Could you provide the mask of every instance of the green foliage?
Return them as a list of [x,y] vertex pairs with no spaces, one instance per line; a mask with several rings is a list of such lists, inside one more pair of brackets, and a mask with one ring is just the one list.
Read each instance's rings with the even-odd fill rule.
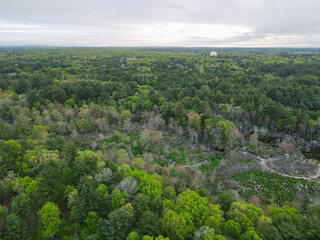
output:
[[57,201],[62,198],[64,193],[65,187],[63,183],[69,176],[72,172],[66,167],[66,163],[60,159],[57,151],[44,151],[40,158],[40,162],[37,167],[39,180],[38,181],[37,191],[40,198],[43,202],[48,201],[53,199]]
[[36,140],[38,144],[42,144],[46,139],[48,134],[49,127],[48,126],[34,125],[33,126],[33,127],[31,135],[32,139]]
[[147,235],[154,236],[159,235],[161,232],[161,223],[159,218],[156,214],[149,210],[145,212],[139,217],[139,218],[137,223],[139,227],[139,234],[142,235]]
[[75,187],[73,186],[68,185],[65,190],[64,193],[64,197],[68,197],[69,194],[75,190]]
[[210,234],[206,236],[205,235],[204,240],[226,240],[226,238],[221,235]]
[[231,205],[235,200],[230,192],[226,192],[226,191],[224,192],[219,195],[219,204],[221,207],[222,211],[226,212],[230,209]]
[[[159,176],[159,177],[158,177],[154,175],[147,175],[141,178],[141,182],[139,185],[140,192],[150,197],[150,199],[153,199],[158,198],[162,196],[162,180],[160,176]],[[160,181],[159,178],[160,177]]]
[[139,184],[141,183],[142,179],[146,176],[148,175],[143,171],[140,171],[136,169],[135,169],[131,171],[130,172],[125,174],[124,176],[127,177],[132,177],[136,179]]
[[[92,151],[88,151],[88,150],[83,152],[76,158],[75,162],[78,168],[81,168],[78,170],[81,170],[88,173],[95,172],[97,171],[101,160],[100,156],[96,153]],[[87,171],[90,170],[92,171]]]
[[69,108],[69,107],[73,108],[74,107],[76,103],[74,99],[69,99],[67,100],[66,100],[64,104],[65,106],[65,107]]
[[129,137],[128,137],[124,135],[118,131],[115,130],[112,134],[108,135],[108,138],[107,138],[109,142],[121,143],[121,142],[125,143],[129,142]]
[[263,215],[261,216],[257,219],[257,220],[255,225],[258,232],[261,232],[265,230],[263,229],[269,228],[272,224],[272,219]]
[[24,218],[29,214],[31,213],[32,206],[32,202],[30,197],[24,193],[21,194],[13,198],[10,203],[11,213],[12,213],[18,216],[23,219]]
[[159,236],[154,239],[157,240],[171,240],[168,238],[166,238],[161,235],[159,235]]
[[130,149],[132,154],[137,155],[139,155],[143,152],[138,148],[134,147],[130,147],[132,148]]
[[200,167],[199,165],[199,170],[200,170],[204,172],[211,172],[218,166],[218,162],[216,161],[211,161],[211,162],[204,164],[203,163]]
[[28,176],[27,176],[23,178],[20,177],[16,178],[12,183],[11,181],[11,186],[14,191],[19,193],[24,191],[28,196],[36,195],[35,194],[38,188],[38,181],[35,180]]
[[163,194],[164,198],[171,200],[174,200],[176,197],[176,193],[173,187],[172,186],[168,186],[163,189]]
[[99,193],[102,197],[108,196],[108,189],[106,185],[104,184],[100,184],[97,189]]
[[187,213],[190,217],[196,227],[200,227],[201,225],[205,224],[215,229],[215,230],[219,230],[220,225],[223,220],[223,213],[220,209],[220,205],[215,205],[209,204],[207,199],[199,196],[199,194],[193,191],[189,190],[183,193],[181,198],[177,201],[176,206],[177,210],[182,213]]
[[6,218],[8,214],[8,208],[4,207],[5,206],[0,205],[0,239],[3,239],[4,237],[5,228],[6,226],[5,227],[6,222]]
[[62,151],[64,148],[64,144],[65,140],[63,136],[56,136],[52,135],[46,138],[46,140],[45,145],[48,150],[57,150]]
[[[211,50],[203,48],[138,49],[128,48],[78,48],[59,49],[41,48],[1,48],[0,56],[0,203],[0,239],[110,239],[153,239],[157,240],[182,239],[206,240],[223,239],[311,240],[319,238],[319,213],[318,204],[319,179],[310,180],[290,178],[257,170],[258,165],[254,157],[239,157],[247,144],[251,154],[273,157],[282,151],[291,154],[288,159],[295,159],[287,167],[300,174],[299,169],[308,174],[316,162],[295,160],[300,151],[308,158],[320,159],[319,149],[313,141],[320,138],[320,57],[318,49],[308,49],[308,54],[296,53],[295,49],[236,49],[219,49],[219,58],[201,56]],[[246,200],[254,205],[235,200]],[[229,193],[228,188],[237,190]],[[267,209],[267,216],[261,209]],[[274,160],[273,165],[281,164]]]
[[194,233],[193,240],[201,240],[206,238],[204,237],[210,237],[208,236],[212,237],[213,236],[215,231],[207,226],[202,226],[202,227],[195,231]]
[[281,240],[285,239],[283,237],[276,227],[272,226],[270,226],[265,228],[261,231],[261,235],[262,239],[267,240]]
[[19,166],[21,159],[21,153],[22,153],[21,149],[21,145],[16,142],[15,140],[11,140],[5,141],[0,140],[0,178],[3,178],[8,171],[17,170]]
[[279,214],[273,218],[273,224],[281,235],[282,235],[284,239],[300,239],[301,237],[301,233],[300,231],[295,224],[290,216],[286,214]]
[[38,213],[42,227],[41,235],[45,238],[52,238],[59,232],[59,228],[61,224],[60,215],[60,211],[56,204],[50,202],[46,204],[45,204]]
[[303,221],[304,229],[304,235],[306,238],[307,239],[315,239],[320,238],[320,228],[319,224],[320,220],[320,206],[315,206],[313,207],[312,207],[307,210],[307,214]]
[[245,214],[241,213],[239,215],[234,218],[234,221],[239,223],[241,227],[241,232],[243,233],[247,231],[250,227],[253,227],[253,224],[250,220]]
[[168,162],[164,160],[160,159],[155,159],[154,162],[155,163],[161,166],[162,167],[164,167],[168,165]]
[[243,196],[248,199],[254,195],[259,197],[263,204],[268,204],[273,202],[282,205],[286,201],[291,201],[294,199],[296,191],[296,187],[307,188],[310,192],[316,186],[312,181],[308,181],[303,179],[297,179],[286,177],[273,173],[267,173],[260,171],[249,171],[244,173],[234,175],[234,179],[238,181],[245,187],[246,191],[242,191]]
[[154,238],[148,235],[146,235],[142,237],[142,240],[154,240]]
[[130,233],[126,239],[127,240],[140,240],[141,238],[139,234],[136,232],[134,231]]
[[254,228],[250,227],[250,229],[249,227],[245,233],[241,235],[239,239],[242,240],[262,240],[262,238],[260,238],[258,234],[255,232]]
[[169,210],[165,215],[162,221],[162,227],[164,231],[169,238],[173,240],[183,240],[188,238],[191,237],[192,233],[195,229],[195,227],[191,220],[189,215],[187,214],[181,214],[174,212],[176,211]]
[[95,233],[96,231],[99,218],[98,214],[95,212],[89,211],[88,216],[84,221],[86,225],[81,232],[82,237],[90,236],[90,235]]
[[298,218],[300,215],[298,210],[294,208],[290,207],[287,205],[279,208],[277,208],[272,207],[268,208],[268,210],[269,216],[273,219],[279,215],[284,214],[285,214],[291,217],[292,221],[295,223],[297,223]]
[[11,214],[7,216],[5,222],[6,222],[5,227],[4,236],[4,240],[18,240],[22,238],[23,236],[23,228],[22,230],[23,224],[22,219],[18,216],[14,214]]
[[98,227],[97,231],[99,236],[101,239],[114,240],[118,240],[125,239],[127,236],[130,230],[130,228],[132,224],[131,220],[127,217],[127,215],[126,211],[122,209],[118,209],[108,214],[108,218],[107,220],[101,219],[99,220]]
[[150,210],[151,205],[151,201],[149,197],[144,195],[140,193],[138,193],[135,198],[133,202],[133,205],[136,211],[136,213],[138,217],[142,215],[145,212],[149,210]]
[[233,220],[229,220],[222,224],[222,230],[223,234],[228,236],[235,237],[239,236],[241,232],[241,227],[239,223]]
[[103,192],[105,194],[101,195],[99,192],[96,186],[96,184],[92,179],[91,177],[87,177],[85,176],[80,179],[77,191],[72,194],[72,200],[74,203],[74,209],[76,213],[76,217],[77,216],[83,219],[87,216],[89,211],[93,211],[97,212],[99,211],[101,215],[106,215],[110,210],[110,202],[108,196]]
[[78,215],[82,214],[80,212],[80,208],[79,203],[80,205],[80,200],[81,200],[79,196],[78,191],[79,190],[75,189],[73,191],[68,194],[67,199],[67,204],[70,211],[70,218],[73,219],[77,219],[81,216]]
[[131,170],[130,166],[128,164],[125,164],[121,165],[119,168],[118,166],[118,171],[122,173],[123,174],[129,173]]
[[112,209],[114,210],[118,209],[125,204],[126,200],[126,198],[129,196],[126,193],[126,192],[121,193],[121,191],[117,189],[113,190],[110,196],[111,204]]

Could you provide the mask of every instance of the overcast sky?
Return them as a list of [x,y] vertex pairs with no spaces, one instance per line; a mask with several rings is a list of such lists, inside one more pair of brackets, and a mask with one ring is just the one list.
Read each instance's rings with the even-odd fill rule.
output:
[[320,0],[0,0],[0,45],[42,45],[65,46],[177,46],[240,47],[320,47]]

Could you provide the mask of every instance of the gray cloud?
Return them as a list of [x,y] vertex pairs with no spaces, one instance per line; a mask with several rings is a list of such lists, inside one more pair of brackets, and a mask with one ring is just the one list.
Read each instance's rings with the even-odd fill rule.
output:
[[157,45],[168,46],[258,46],[291,46],[320,47],[320,16],[317,11],[320,7],[320,1],[316,0],[216,0],[177,0],[173,2],[169,0],[79,0],[57,0],[53,1],[39,0],[0,0],[0,45],[29,45],[35,44],[67,46],[153,46]]

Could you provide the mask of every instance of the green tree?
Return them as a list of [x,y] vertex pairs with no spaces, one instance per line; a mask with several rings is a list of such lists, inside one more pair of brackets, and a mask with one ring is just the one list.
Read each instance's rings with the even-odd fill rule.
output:
[[105,196],[101,196],[96,186],[96,182],[90,177],[86,176],[84,176],[80,179],[78,187],[77,191],[79,193],[74,196],[75,204],[75,210],[76,208],[79,215],[83,220],[87,216],[89,211],[100,212],[105,214],[109,208],[109,201]]
[[69,175],[67,170],[66,163],[59,158],[59,151],[49,151],[45,150],[40,157],[40,163],[35,169],[38,173],[39,181],[38,179],[37,193],[42,202],[48,201],[52,199],[52,198],[56,201],[60,200],[63,196],[63,194],[65,187],[64,183],[66,179]]
[[204,239],[205,240],[226,240],[226,238],[221,235],[217,235],[212,233],[210,234],[205,236]]
[[298,210],[294,208],[290,207],[287,205],[279,208],[270,207],[268,208],[268,212],[269,216],[273,219],[277,216],[283,214],[285,214],[291,217],[292,221],[296,224],[300,215]]
[[114,210],[118,209],[125,204],[127,195],[126,192],[121,193],[121,191],[117,189],[114,189],[111,194],[110,196],[111,204],[112,209]]
[[272,219],[263,215],[259,217],[256,222],[256,229],[259,233],[260,232],[264,229],[270,227],[272,224]]
[[161,235],[159,235],[159,236],[154,239],[157,240],[169,240],[169,238],[166,238]]
[[150,197],[150,199],[154,199],[162,196],[162,182],[157,176],[151,175],[146,175],[141,179],[141,183],[139,184],[139,188],[142,194],[146,194],[145,195]]
[[142,237],[142,240],[154,240],[154,238],[152,236],[146,235]]
[[97,189],[100,195],[100,196],[105,197],[107,197],[109,195],[108,192],[108,187],[104,184],[100,184]]
[[214,235],[215,232],[214,229],[211,228],[207,226],[203,226],[201,227],[194,232],[193,240],[203,240],[206,236],[213,235]]
[[151,202],[150,198],[149,197],[144,195],[140,193],[138,193],[133,201],[133,205],[136,211],[136,214],[138,218],[145,212],[149,210],[150,210]]
[[279,214],[273,218],[273,224],[278,230],[284,239],[292,240],[296,240],[300,239],[301,235],[301,233],[290,216],[286,214]]
[[258,233],[256,233],[255,229],[253,227],[249,227],[251,228],[248,228],[246,232],[239,236],[241,237],[238,239],[243,240],[261,240],[263,239],[259,237]]
[[248,218],[249,218],[252,223],[256,223],[257,219],[265,214],[263,212],[260,208],[253,206],[255,205],[250,204],[246,204],[247,208],[246,214]]
[[181,214],[174,212],[176,211],[169,210],[165,215],[163,219],[162,220],[162,228],[168,237],[172,240],[182,240],[190,238],[192,236],[192,232],[196,229],[191,219],[190,215],[186,214]]
[[136,232],[134,231],[130,233],[129,234],[126,239],[127,240],[140,240],[141,238],[139,234]]
[[75,159],[75,166],[76,176],[84,176],[82,175],[87,174],[89,175],[97,172],[101,160],[100,156],[96,153],[92,151],[87,150],[83,152]]
[[159,234],[160,234],[161,227],[161,223],[159,217],[154,213],[150,211],[145,211],[138,220],[137,225],[139,234],[143,236],[149,234],[147,235],[155,236]]
[[10,201],[11,213],[17,214],[16,215],[23,219],[24,218],[31,212],[32,204],[31,198],[27,195],[25,193],[21,193],[23,194],[18,195],[12,199],[11,203]]
[[77,188],[76,190],[75,188],[73,191],[68,194],[67,199],[67,205],[70,210],[70,219],[76,219],[80,218],[80,206],[79,208],[80,199]]
[[52,238],[59,232],[59,228],[61,223],[60,216],[60,211],[56,204],[50,202],[46,204],[45,204],[38,213],[42,227],[42,237],[47,238]]
[[307,211],[306,217],[303,219],[304,233],[306,239],[320,239],[320,206],[314,206],[310,208]]
[[236,201],[235,200],[233,196],[230,192],[224,191],[226,192],[221,193],[219,196],[219,205],[221,206],[221,210],[224,212],[230,211],[229,210],[230,208],[232,203]]
[[89,212],[87,217],[84,221],[86,225],[82,230],[81,233],[82,237],[86,237],[90,235],[95,233],[96,231],[99,218],[98,214],[96,212],[90,211]]
[[15,140],[11,140],[5,141],[0,140],[0,178],[4,177],[8,171],[13,171],[17,170],[18,167],[22,158],[21,157],[22,150],[21,149],[21,145],[16,142]]
[[232,220],[234,220],[234,221],[239,223],[241,227],[241,232],[243,233],[247,231],[250,227],[253,227],[253,224],[245,214],[242,213],[240,214]]
[[130,230],[131,224],[132,226],[132,222],[128,217],[126,211],[123,209],[118,209],[109,213],[107,220],[101,219],[100,220],[98,226],[98,231],[97,229],[98,234],[101,239],[112,240],[121,240],[126,238]]
[[235,238],[239,236],[241,232],[241,227],[239,223],[232,220],[229,220],[224,223],[223,223],[222,227],[222,231],[224,235],[230,236]]
[[268,227],[262,229],[260,233],[261,236],[263,240],[284,240],[283,236],[282,235],[278,230],[276,227],[272,226],[268,226]]
[[11,214],[6,217],[6,221],[4,235],[4,240],[18,240],[22,238],[23,236],[23,231],[22,226],[23,228],[23,223],[21,218],[15,214]]
[[163,189],[163,194],[164,198],[172,200],[174,200],[176,196],[176,193],[173,187],[172,186],[168,186]]
[[66,108],[73,108],[74,107],[76,103],[74,99],[71,98],[71,99],[66,100],[64,104]]
[[0,239],[4,239],[5,228],[6,226],[6,218],[8,214],[8,209],[5,207],[1,205],[0,206]]
[[[143,177],[147,176],[146,172],[137,170],[138,169],[135,169],[131,171],[130,172],[125,174],[125,177],[132,177],[136,179],[139,184],[141,183]],[[143,161],[142,158],[141,160]]]
[[193,222],[196,227],[200,227],[201,225],[205,224],[213,228],[218,231],[219,227],[223,220],[223,213],[220,209],[220,205],[215,205],[209,204],[207,199],[202,197],[194,191],[190,190],[182,193],[182,197],[178,200],[176,204],[177,210],[181,213],[189,213]]

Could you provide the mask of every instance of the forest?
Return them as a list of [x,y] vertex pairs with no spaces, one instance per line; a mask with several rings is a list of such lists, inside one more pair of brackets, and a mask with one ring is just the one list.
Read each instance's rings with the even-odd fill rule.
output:
[[[320,49],[258,48],[70,48],[45,47],[0,47],[0,240],[28,239],[99,240],[317,240],[320,236]],[[218,57],[209,57],[211,50],[217,51]]]

